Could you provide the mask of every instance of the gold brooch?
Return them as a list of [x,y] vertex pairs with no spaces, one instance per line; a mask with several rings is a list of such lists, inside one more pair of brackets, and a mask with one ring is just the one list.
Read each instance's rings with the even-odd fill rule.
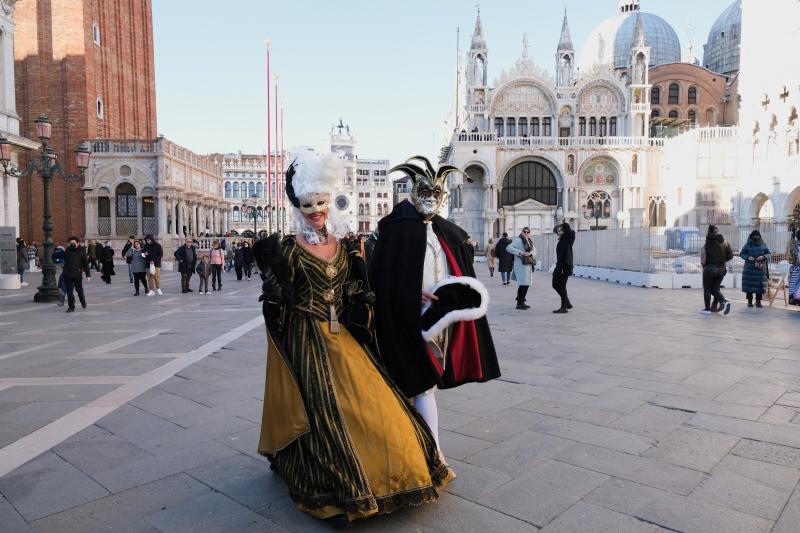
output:
[[323,300],[327,303],[331,303],[334,299],[334,290],[332,289],[323,293]]
[[326,268],[326,273],[329,278],[334,278],[337,272],[336,268],[332,265],[328,265]]

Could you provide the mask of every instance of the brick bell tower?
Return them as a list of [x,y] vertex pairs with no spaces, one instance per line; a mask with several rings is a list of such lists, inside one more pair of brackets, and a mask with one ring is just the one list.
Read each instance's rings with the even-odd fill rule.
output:
[[[51,143],[59,155],[61,164],[66,172],[75,172],[73,152],[83,140],[96,138],[125,139],[153,139],[157,138],[152,15],[152,0],[131,0],[124,2],[109,0],[19,0],[15,14],[16,29],[14,39],[17,107],[22,135],[35,139],[34,120],[44,112],[53,123]],[[85,235],[84,205],[80,183],[68,184],[56,176],[51,184],[51,207],[55,229],[53,239],[58,245],[70,235]],[[42,241],[42,183],[39,175],[19,181],[21,235],[28,241]]]

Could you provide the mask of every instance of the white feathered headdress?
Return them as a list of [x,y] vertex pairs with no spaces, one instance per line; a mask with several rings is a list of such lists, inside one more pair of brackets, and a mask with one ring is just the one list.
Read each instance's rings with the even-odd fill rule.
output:
[[320,194],[329,194],[332,198],[335,193],[337,184],[344,175],[345,171],[342,161],[333,154],[319,155],[310,151],[302,151],[292,163],[286,173],[286,193],[293,206],[299,208],[304,198]]

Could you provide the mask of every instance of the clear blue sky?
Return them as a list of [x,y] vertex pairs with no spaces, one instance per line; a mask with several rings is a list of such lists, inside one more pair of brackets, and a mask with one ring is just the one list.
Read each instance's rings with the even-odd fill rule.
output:
[[[286,109],[285,146],[325,146],[330,127],[341,117],[359,139],[358,156],[364,158],[389,158],[394,163],[416,153],[433,156],[434,144],[441,146],[443,123],[452,104],[455,84],[456,28],[461,27],[461,51],[467,51],[476,18],[474,0],[337,0],[266,0],[153,0],[158,118],[159,133],[199,153],[241,151],[261,154],[266,148],[266,105],[264,37],[271,37],[272,72],[279,75],[280,97]],[[520,56],[523,32],[528,32],[531,59],[552,71],[565,6],[568,11],[571,32],[578,54],[592,28],[617,12],[617,0],[498,0],[481,2],[481,16],[489,51],[489,77],[491,81]],[[677,30],[685,55],[690,28],[694,27],[694,54],[700,58],[711,24],[732,0],[641,0],[642,10],[662,16]]]

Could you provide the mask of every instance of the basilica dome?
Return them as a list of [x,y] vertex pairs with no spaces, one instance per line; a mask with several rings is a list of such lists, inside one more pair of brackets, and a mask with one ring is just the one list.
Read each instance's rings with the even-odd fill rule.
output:
[[704,47],[703,66],[714,72],[725,74],[730,74],[739,70],[740,58],[741,28],[741,0],[737,0],[726,9],[717,19],[710,30],[707,42]]
[[646,45],[651,47],[650,66],[681,61],[681,50],[679,38],[672,26],[659,16],[639,11],[639,0],[621,0],[618,14],[604,21],[590,33],[578,58],[580,69],[589,72],[594,64],[612,64],[614,69],[628,67],[630,63],[630,51],[635,35],[636,18],[640,18]]

